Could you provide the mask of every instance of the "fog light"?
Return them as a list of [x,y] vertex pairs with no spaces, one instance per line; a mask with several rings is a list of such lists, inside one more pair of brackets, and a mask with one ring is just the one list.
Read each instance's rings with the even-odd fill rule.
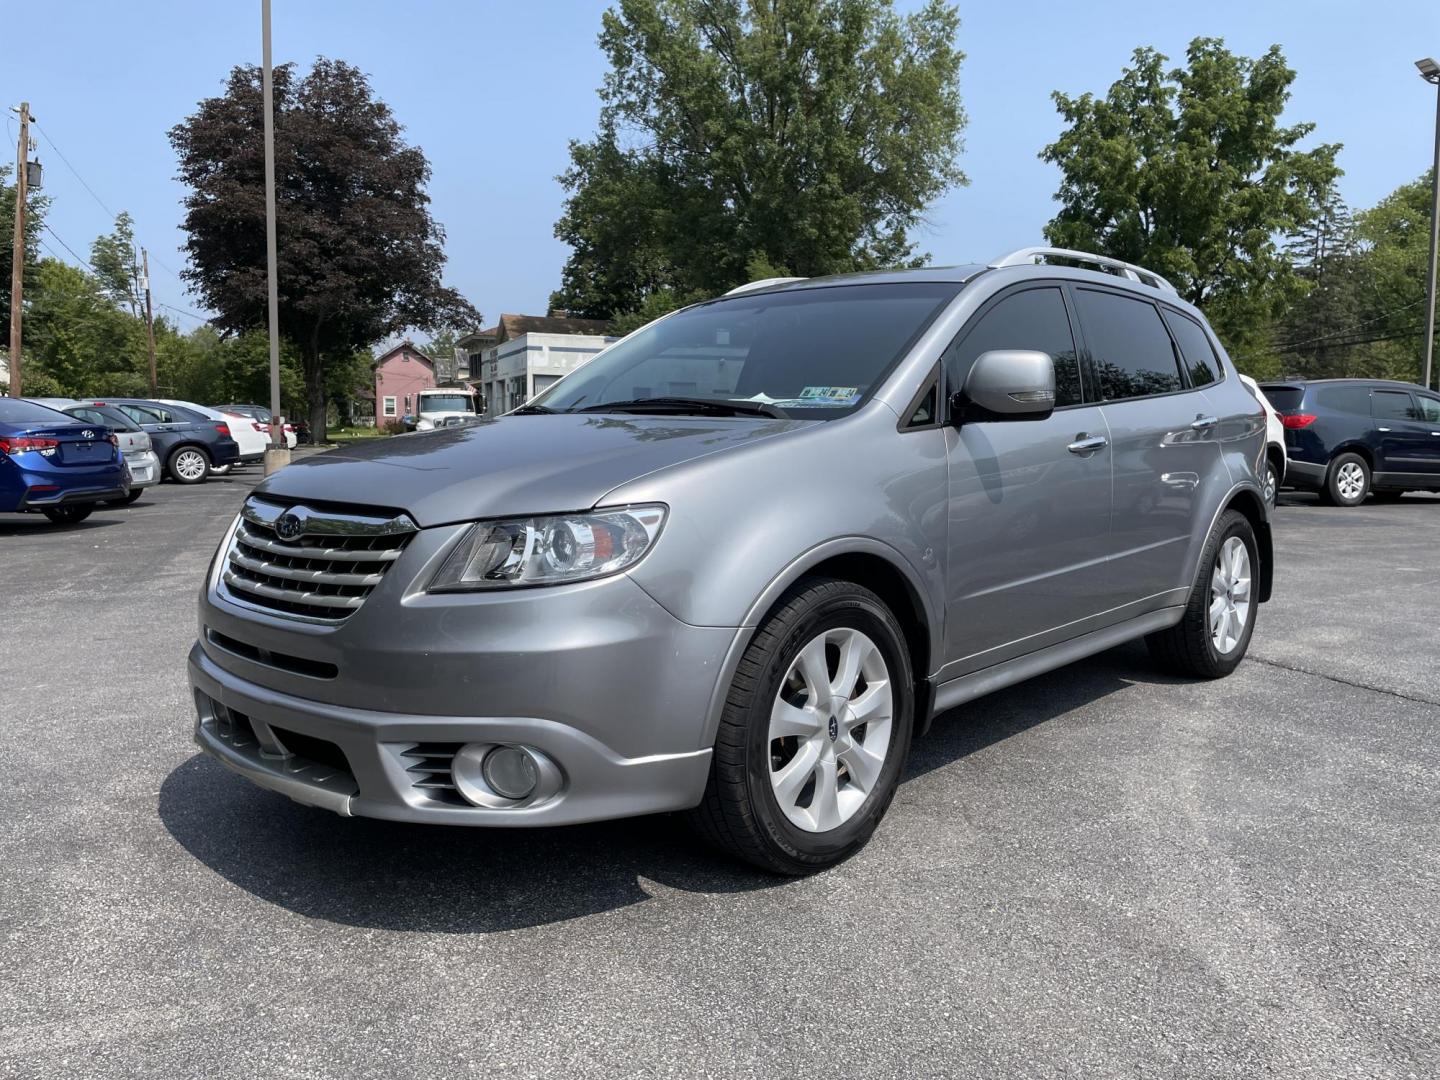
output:
[[540,778],[535,761],[528,751],[520,747],[510,746],[500,746],[491,750],[484,758],[481,771],[486,784],[496,793],[508,799],[521,800],[532,794]]

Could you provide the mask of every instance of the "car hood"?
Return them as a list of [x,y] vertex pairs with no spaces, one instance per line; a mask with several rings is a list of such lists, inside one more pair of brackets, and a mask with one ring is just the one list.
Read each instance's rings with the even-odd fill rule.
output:
[[819,422],[772,419],[582,414],[509,416],[465,426],[367,440],[295,462],[265,480],[256,490],[288,499],[392,508],[407,511],[423,527],[486,517],[515,516],[590,508],[617,486],[661,469],[812,426]]

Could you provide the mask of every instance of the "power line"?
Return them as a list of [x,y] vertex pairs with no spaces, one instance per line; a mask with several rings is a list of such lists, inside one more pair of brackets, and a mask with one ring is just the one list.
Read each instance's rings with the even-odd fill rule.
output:
[[36,122],[36,126],[46,141],[85,189],[102,209],[106,211],[112,222],[118,215],[105,204],[60,149],[48,132],[43,126]]
[[1305,340],[1280,342],[1278,347],[1290,349],[1298,348],[1348,334],[1363,328],[1385,320],[1392,316],[1413,308],[1425,302],[1424,297],[1414,302],[1391,310],[1373,318],[1338,331]]
[[74,258],[93,273],[98,273],[89,261],[77,254],[50,226],[47,222],[42,222],[42,228],[47,232]]

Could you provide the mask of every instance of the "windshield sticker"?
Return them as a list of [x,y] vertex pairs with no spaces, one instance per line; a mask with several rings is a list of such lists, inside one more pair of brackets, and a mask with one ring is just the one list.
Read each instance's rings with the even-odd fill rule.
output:
[[832,407],[844,407],[854,404],[859,398],[859,387],[821,386],[808,386],[803,388],[797,398],[791,399],[798,405]]

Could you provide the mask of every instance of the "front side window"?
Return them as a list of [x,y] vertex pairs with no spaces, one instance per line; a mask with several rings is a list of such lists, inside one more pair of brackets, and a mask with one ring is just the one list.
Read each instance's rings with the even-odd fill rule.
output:
[[1109,401],[1168,393],[1183,389],[1183,384],[1173,342],[1156,307],[1148,301],[1091,289],[1077,289],[1075,294],[1081,323],[1100,385],[1101,399]]
[[960,390],[976,359],[984,352],[1001,349],[1042,351],[1052,356],[1055,366],[1057,408],[1081,403],[1082,397],[1078,357],[1068,316],[1061,291],[1054,286],[1025,290],[1005,296],[967,328],[947,352],[945,364],[950,390]]
[[1420,415],[1409,392],[1376,390],[1372,396],[1373,416],[1377,419],[1410,420],[1420,420]]
[[657,398],[699,399],[703,402],[772,405],[795,417],[829,419],[853,411],[879,384],[893,364],[961,288],[958,282],[916,282],[887,284],[833,286],[731,296],[683,310],[644,329],[602,353],[535,399],[533,405],[554,411],[598,409],[609,403],[635,403]]
[[384,396],[382,404],[383,415],[387,417],[395,417],[397,412],[396,405],[397,399],[393,396]]
[[1167,310],[1165,316],[1190,377],[1190,383],[1194,388],[1217,382],[1219,362],[1209,337],[1199,323],[1187,316],[1178,312]]
[[1424,397],[1417,397],[1416,401],[1425,422],[1432,424],[1440,424],[1440,400]]

